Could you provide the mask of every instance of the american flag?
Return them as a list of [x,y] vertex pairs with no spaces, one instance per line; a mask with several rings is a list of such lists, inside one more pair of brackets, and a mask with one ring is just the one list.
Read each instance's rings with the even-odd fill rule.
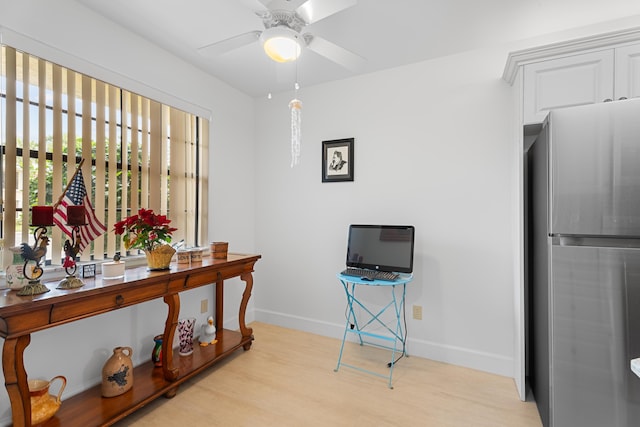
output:
[[67,225],[67,206],[72,205],[85,205],[86,219],[87,224],[79,227],[81,239],[79,246],[80,252],[92,241],[106,232],[106,227],[96,218],[94,210],[88,196],[83,177],[82,170],[78,169],[64,196],[54,210],[53,221],[64,233],[71,237],[73,233],[73,226]]

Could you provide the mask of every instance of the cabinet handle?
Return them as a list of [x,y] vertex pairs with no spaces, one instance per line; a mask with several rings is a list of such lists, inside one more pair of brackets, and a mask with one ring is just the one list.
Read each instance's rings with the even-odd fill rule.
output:
[[624,97],[620,97],[619,100],[625,100],[629,98],[622,96]]
[[123,299],[122,295],[117,295],[115,301],[118,306],[122,305],[124,302],[124,297]]
[[603,101],[605,102],[612,102],[612,99],[608,98]]

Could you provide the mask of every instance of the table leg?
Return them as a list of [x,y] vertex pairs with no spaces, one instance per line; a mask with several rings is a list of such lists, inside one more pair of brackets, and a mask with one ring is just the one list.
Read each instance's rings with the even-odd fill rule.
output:
[[216,330],[222,331],[224,327],[224,318],[223,314],[224,304],[224,282],[220,273],[218,272],[216,281],[215,286],[215,324]]
[[388,365],[389,369],[389,375],[388,388],[393,389],[392,381],[393,371],[395,366],[396,360],[397,344],[400,336],[401,330],[401,322],[399,309],[396,297],[396,291],[395,286],[391,286],[393,305],[396,318],[396,328],[395,326],[393,345],[392,351],[391,360]]
[[399,309],[398,310],[398,330],[399,334],[402,338],[401,341],[403,345],[403,355],[408,357],[407,349],[406,334],[406,320],[405,323],[405,329],[400,322],[401,318],[405,319],[405,312],[406,308],[405,304],[406,292],[406,283],[402,285],[402,296]]
[[348,319],[346,323],[342,341],[339,353],[339,355],[336,367],[334,370],[336,372],[339,370],[344,349],[348,328],[350,327],[349,323]]
[[179,376],[179,370],[173,366],[173,349],[172,345],[176,328],[178,323],[178,319],[180,308],[180,300],[178,294],[170,294],[163,298],[168,307],[168,311],[163,338],[162,347],[162,366],[165,379],[169,381],[173,381]]
[[24,366],[23,354],[25,349],[30,344],[30,335],[28,334],[14,338],[6,339],[3,348],[2,362],[6,388],[8,393],[11,405],[13,425],[15,427],[31,426],[31,409],[29,393],[27,381],[27,375]]
[[[240,276],[241,280],[245,281],[245,289],[243,293],[241,302],[239,310],[239,324],[242,336],[244,338],[250,337],[253,338],[253,332],[252,328],[247,327],[245,321],[245,315],[247,306],[251,295],[253,284],[253,278],[251,272],[245,273]],[[243,346],[244,350],[249,350],[253,341],[251,340]]]
[[[359,301],[356,300],[355,295],[355,286],[356,286],[353,282],[351,285],[351,291],[348,290],[348,285],[345,285],[345,289],[347,290],[348,308],[348,321],[350,329],[354,330],[354,327],[356,331],[361,331],[361,327],[359,323],[353,307],[354,301],[362,307]],[[361,334],[357,334],[359,340],[360,346],[365,345]]]
[[[348,330],[354,325],[359,332],[359,327],[357,324],[357,320],[353,311],[353,296],[352,294],[354,290],[353,287],[351,293],[349,291],[348,283],[341,281],[345,291],[347,298],[347,318],[344,331],[342,343],[340,349],[339,356],[336,367],[334,370],[336,372],[339,370],[340,366],[347,334]],[[359,334],[360,344],[363,345],[362,339]]]

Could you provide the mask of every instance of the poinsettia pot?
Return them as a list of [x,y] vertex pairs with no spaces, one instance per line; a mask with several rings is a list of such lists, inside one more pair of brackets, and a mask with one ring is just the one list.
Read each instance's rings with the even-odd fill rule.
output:
[[176,251],[172,246],[168,245],[161,245],[156,248],[152,250],[145,250],[146,260],[147,258],[147,265],[150,270],[159,270],[168,269],[170,265],[171,260],[173,256]]

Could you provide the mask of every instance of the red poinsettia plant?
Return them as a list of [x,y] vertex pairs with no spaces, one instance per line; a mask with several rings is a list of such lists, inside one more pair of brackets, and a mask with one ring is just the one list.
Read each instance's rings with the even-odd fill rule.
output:
[[123,240],[126,251],[131,248],[151,251],[163,245],[170,243],[172,233],[178,229],[169,226],[171,221],[164,215],[157,215],[151,210],[141,208],[136,215],[129,216],[118,222],[114,226],[115,233],[119,235],[124,235]]

